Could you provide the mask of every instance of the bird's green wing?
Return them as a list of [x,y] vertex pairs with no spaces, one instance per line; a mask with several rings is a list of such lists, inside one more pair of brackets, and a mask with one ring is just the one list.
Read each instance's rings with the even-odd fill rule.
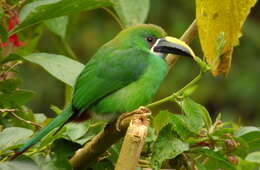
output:
[[147,65],[149,53],[144,51],[138,50],[132,48],[124,49],[119,49],[115,50],[111,49],[109,50],[101,48],[93,58],[86,66],[82,72],[79,76],[76,82],[72,103],[73,106],[77,111],[78,116],[84,111],[92,104],[106,96],[138,79],[143,73]]

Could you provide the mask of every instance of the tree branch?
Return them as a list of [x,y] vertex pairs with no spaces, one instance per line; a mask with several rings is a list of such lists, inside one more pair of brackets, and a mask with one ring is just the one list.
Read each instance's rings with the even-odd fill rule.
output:
[[84,167],[88,166],[92,163],[97,160],[98,156],[99,156],[106,151],[109,147],[115,143],[124,136],[129,125],[132,119],[139,115],[143,115],[147,116],[147,113],[150,112],[148,109],[144,110],[145,109],[137,109],[131,112],[133,116],[128,116],[124,119],[121,122],[119,126],[120,131],[117,130],[117,120],[114,121],[107,124],[108,125],[89,142],[85,144],[83,148],[79,149],[75,154],[70,160],[70,162],[72,166],[75,170],[79,170],[84,169]]
[[138,164],[138,162],[145,140],[146,137],[148,132],[149,120],[147,116],[148,115],[141,115],[139,116],[135,116],[130,123],[129,127],[128,127],[120,153],[115,169],[116,170],[135,170]]
[[79,149],[75,154],[70,160],[71,166],[72,164],[73,169],[78,170],[83,169],[87,166],[91,164],[92,162],[96,161],[97,157],[101,155],[103,153],[112,145],[117,142],[120,138],[124,136],[126,130],[128,125],[120,125],[121,132],[117,131],[116,126],[116,121],[113,122],[109,123],[108,123],[106,127],[99,133],[94,137],[93,137],[91,141],[85,144],[83,148]]
[[[197,31],[196,18],[189,27],[181,37],[180,40],[184,41],[185,43],[190,44],[192,40],[196,37],[197,33]],[[169,54],[168,56],[167,54],[166,60],[169,66],[169,70],[171,70],[172,69],[174,65],[177,61],[179,57],[178,55]]]

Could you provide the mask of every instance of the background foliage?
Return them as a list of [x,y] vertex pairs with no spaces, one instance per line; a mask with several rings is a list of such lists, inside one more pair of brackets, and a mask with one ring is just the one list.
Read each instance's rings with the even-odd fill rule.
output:
[[[171,35],[179,37],[190,24],[195,16],[196,5],[194,1],[184,0],[169,1],[171,0],[158,1],[154,0],[136,1],[113,0],[113,2],[105,0],[98,1],[94,0],[54,0],[34,1],[2,0],[0,8],[1,65],[0,76],[0,123],[1,127],[0,138],[0,156],[2,169],[14,169],[23,167],[25,169],[71,169],[67,159],[82,145],[89,140],[103,128],[104,123],[91,121],[80,124],[69,124],[55,136],[49,135],[40,143],[33,148],[24,156],[15,161],[6,161],[12,154],[12,150],[19,148],[38,128],[44,126],[52,119],[45,116],[52,117],[59,113],[64,104],[69,101],[71,89],[69,85],[73,84],[76,75],[84,66],[75,60],[86,63],[101,45],[113,38],[122,29],[110,11],[115,10],[121,21],[121,26],[127,26],[143,22],[156,24],[161,26]],[[153,120],[142,156],[142,160],[146,160],[140,166],[177,168],[191,169],[195,167],[199,169],[253,169],[259,167],[260,129],[252,126],[260,126],[259,116],[260,108],[258,98],[260,82],[259,75],[259,33],[259,3],[253,9],[244,26],[243,36],[240,40],[240,46],[235,48],[233,55],[232,67],[227,77],[222,76],[214,77],[210,74],[206,74],[197,86],[192,87],[192,97],[196,102],[187,97],[181,99],[174,102],[167,102],[152,110],[156,115]],[[168,96],[182,87],[199,73],[199,69],[194,62],[187,58],[182,58],[174,67],[163,84],[155,100]],[[112,169],[116,162],[120,148],[120,142],[109,149],[110,155],[91,167],[95,169]],[[191,45],[198,56],[203,56],[198,37]],[[209,111],[213,121],[207,117]],[[55,76],[51,76],[45,70]]]

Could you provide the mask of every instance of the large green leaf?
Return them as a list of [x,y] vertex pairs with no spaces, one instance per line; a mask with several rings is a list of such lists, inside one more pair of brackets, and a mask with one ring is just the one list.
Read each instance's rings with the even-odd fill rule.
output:
[[243,127],[238,130],[235,134],[235,136],[239,137],[243,137],[247,139],[249,139],[253,137],[259,136],[260,138],[259,134],[260,136],[260,129],[256,127],[250,126],[245,126],[247,127]]
[[18,56],[14,57],[14,59],[17,58],[18,60],[22,58],[20,57],[19,59],[19,56],[23,56],[31,54],[35,49],[41,36],[44,29],[44,25],[42,24],[40,24],[30,29],[27,31],[26,31],[19,33],[21,37],[24,37],[23,44],[22,48],[18,48],[16,52],[16,53]]
[[207,161],[206,167],[209,169],[225,169],[229,170],[227,169],[235,170],[235,166],[227,160],[224,156],[225,155],[223,155],[218,152],[216,152],[212,150],[205,148],[200,148],[193,151],[201,153],[210,158],[209,161]]
[[84,65],[76,61],[64,56],[60,55],[51,54],[45,53],[35,53],[24,57],[24,59],[28,60],[29,61],[40,65],[41,66],[52,75],[58,79],[71,86],[73,86],[75,81],[77,77],[84,67]]
[[[205,124],[205,109],[203,109],[203,107],[197,103],[194,102],[194,101],[187,97],[185,97],[179,104],[184,112],[185,113],[184,120],[187,124],[190,130],[193,132],[199,133],[199,132],[201,129]],[[209,122],[206,124],[210,124]],[[208,119],[207,121],[209,121]]]
[[256,127],[250,126],[246,126],[248,127],[244,127],[240,128],[236,133],[235,131],[235,136],[238,137],[242,138],[242,139],[248,143],[249,149],[250,151],[254,151],[255,149],[259,149],[260,147],[260,129]]
[[258,151],[259,152],[254,152],[247,155],[245,159],[246,160],[252,162],[258,163],[260,166],[260,152]]
[[145,19],[146,20],[148,12],[149,12],[149,7],[150,1],[148,0],[114,0],[115,5],[114,6],[115,9],[121,20],[125,26],[131,26],[137,24],[144,23]]
[[21,80],[17,78],[13,79],[9,79],[2,81],[0,81],[0,91],[3,93],[10,93],[20,86],[21,82]]
[[172,125],[169,124],[162,128],[162,129],[159,134],[157,139],[153,146],[152,151],[152,164],[153,168],[158,169],[160,169],[162,162],[167,159],[171,159],[176,157],[176,156],[189,149],[189,145],[181,140],[176,136],[178,136],[173,130]]
[[238,162],[237,170],[260,170],[256,168],[260,167],[258,166],[260,165],[256,165],[258,164],[250,161],[249,161],[241,159],[239,159],[239,164]]
[[75,142],[78,139],[84,136],[84,134],[88,131],[89,127],[89,121],[84,121],[86,122],[79,123],[77,122],[73,123],[73,122],[66,125],[66,133],[71,140]]
[[11,161],[7,161],[3,163],[0,164],[0,169],[3,170],[40,170],[40,169],[34,161],[28,158],[23,156],[22,158],[21,155],[18,159]]
[[66,15],[77,12],[91,10],[98,8],[112,5],[112,3],[108,0],[40,0],[27,4],[21,9],[20,14],[20,19],[21,23],[15,28],[13,32],[16,32],[21,30],[27,27],[40,22],[48,19]]
[[95,122],[97,123],[92,123],[89,125],[89,129],[88,130],[83,136],[76,140],[74,141],[82,145],[84,144],[91,139],[101,131],[104,127],[104,123],[102,122]]
[[37,153],[32,156],[33,159],[41,169],[42,170],[72,170],[72,168],[68,160],[69,160],[69,156],[70,158],[80,146],[79,145],[63,139],[59,139],[55,141],[52,146],[52,152],[49,154],[44,154],[40,152]]
[[0,150],[2,151],[11,148],[15,148],[21,144],[22,144],[34,133],[31,130],[23,128],[17,127],[10,127],[5,129],[1,132],[0,133]]
[[179,136],[183,139],[185,139],[190,136],[192,136],[192,132],[189,130],[188,125],[189,122],[185,122],[184,119],[185,121],[184,116],[186,115],[180,115],[171,113],[167,111],[162,111],[158,114],[157,114],[153,120],[153,127],[159,132],[164,126],[168,124],[172,124],[173,129],[174,129]]
[[159,112],[154,118],[153,121],[153,126],[155,129],[155,130],[159,132],[161,129],[162,128],[166,125],[171,121],[171,115],[173,114],[167,111],[163,111]]
[[50,31],[59,36],[63,39],[65,39],[66,35],[67,27],[69,19],[69,17],[67,16],[63,16],[59,17],[47,20],[45,22],[46,25]]

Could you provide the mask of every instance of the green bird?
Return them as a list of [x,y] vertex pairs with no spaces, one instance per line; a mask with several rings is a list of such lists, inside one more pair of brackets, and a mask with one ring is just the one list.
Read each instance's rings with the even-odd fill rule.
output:
[[40,131],[20,149],[16,152],[15,157],[21,154],[38,142],[50,132],[57,127],[61,127],[68,122],[88,118],[104,119],[107,121],[111,121],[123,113],[132,111],[151,102],[165,77],[168,71],[167,64],[165,60],[166,55],[170,53],[186,56],[194,56],[192,50],[183,42],[175,38],[167,37],[165,31],[161,28],[157,26],[149,24],[142,24],[130,27],[122,31],[113,39],[101,47],[87,64],[76,80],[75,86],[71,103],[56,118]]

